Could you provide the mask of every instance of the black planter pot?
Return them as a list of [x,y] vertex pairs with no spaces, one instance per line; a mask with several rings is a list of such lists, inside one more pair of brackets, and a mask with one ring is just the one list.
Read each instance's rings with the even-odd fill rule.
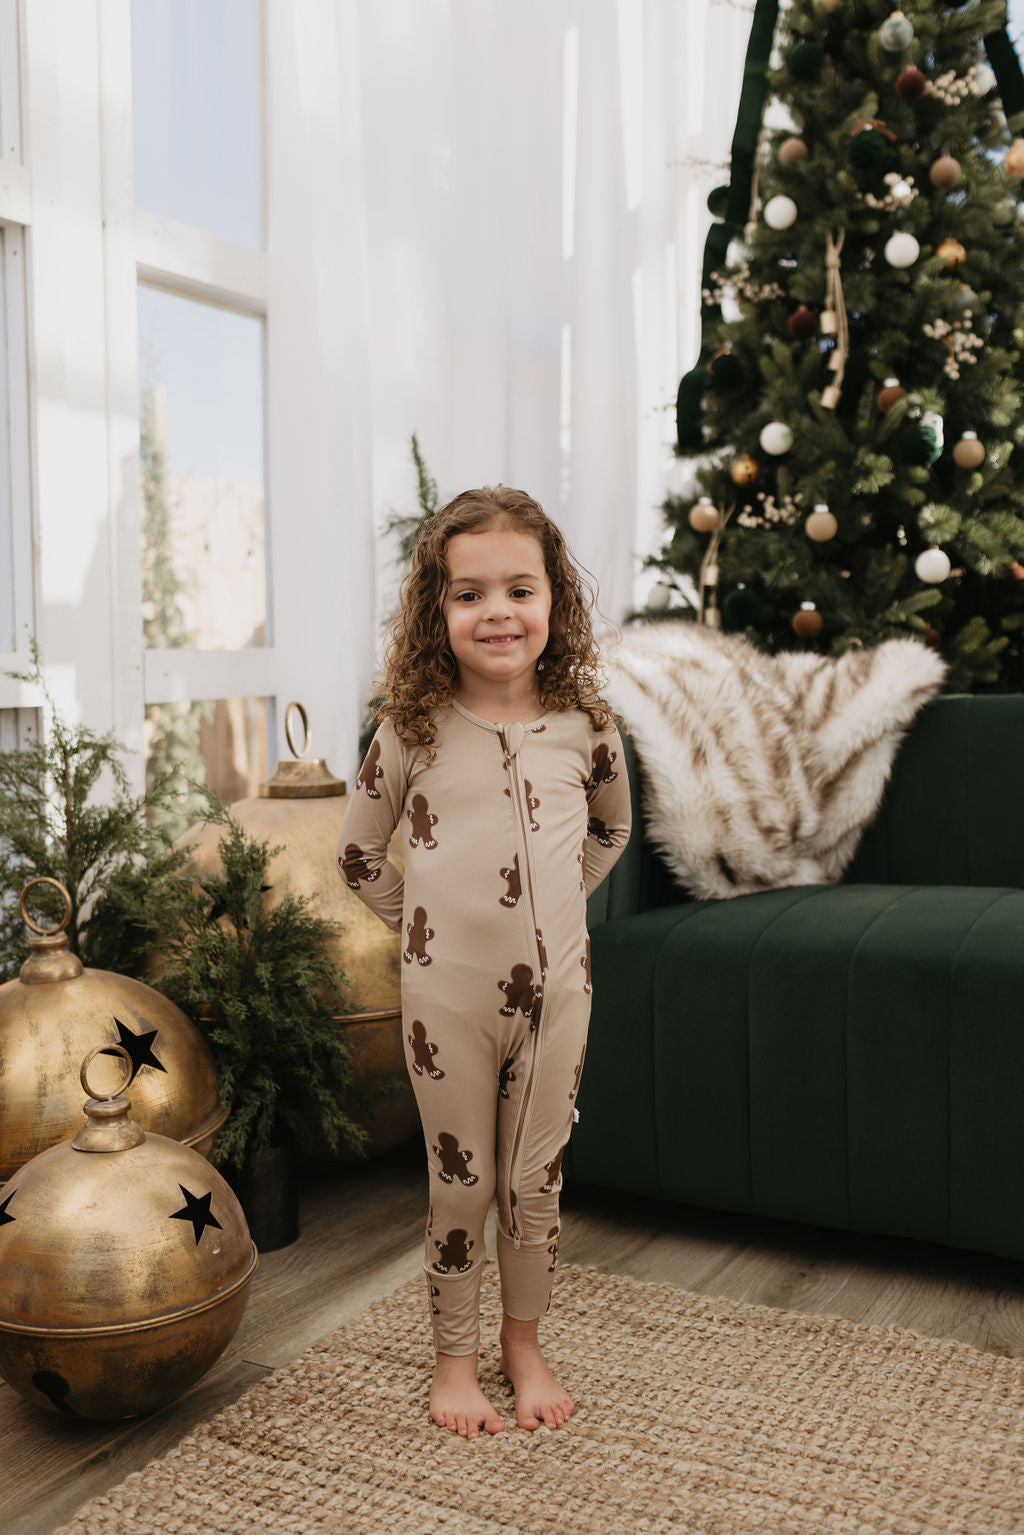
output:
[[294,1142],[287,1140],[270,1146],[255,1159],[247,1159],[241,1169],[225,1169],[224,1174],[234,1190],[243,1208],[253,1241],[261,1252],[273,1251],[289,1245],[299,1237],[298,1184]]

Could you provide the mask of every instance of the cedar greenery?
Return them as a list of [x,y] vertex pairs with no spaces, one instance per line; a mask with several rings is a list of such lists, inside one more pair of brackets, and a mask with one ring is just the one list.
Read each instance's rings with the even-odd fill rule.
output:
[[[175,800],[177,790],[168,776],[155,780],[141,797],[133,794],[122,760],[122,750],[112,733],[98,734],[83,725],[68,725],[47,689],[36,644],[32,643],[32,671],[8,674],[42,690],[49,722],[44,738],[0,756],[0,980],[16,976],[26,955],[26,938],[18,903],[23,886],[37,875],[58,879],[69,891],[73,908],[67,932],[70,948],[89,966],[137,976],[156,943],[163,891],[188,858],[187,850],[172,846],[168,835],[149,817]],[[63,915],[63,901],[50,887],[37,887],[28,898],[33,917],[57,920]]]
[[[986,70],[984,40],[1007,53],[1004,0],[916,0],[902,5],[915,35],[901,54],[880,46],[879,29],[894,8],[890,0],[846,0],[828,9],[817,0],[795,0],[779,14],[767,91],[790,117],[767,119],[759,154],[759,197],[790,196],[799,212],[787,230],[737,222],[718,227],[718,251],[735,242],[705,283],[703,355],[680,387],[680,442],[696,452],[690,484],[665,504],[670,537],[657,564],[678,587],[676,614],[692,617],[693,589],[709,539],[691,528],[688,515],[701,493],[731,515],[717,549],[722,622],[772,650],[799,646],[790,624],[802,601],[814,602],[825,624],[816,647],[833,652],[906,634],[926,638],[948,661],[950,690],[1019,690],[1024,684],[1024,399],[1020,383],[1024,341],[1024,225],[1019,204],[1021,181],[1004,166],[1008,143],[1024,131],[1016,86],[1007,95],[1008,124]],[[840,270],[850,330],[850,351],[838,406],[822,404],[836,341],[826,334],[792,335],[788,324],[800,304],[820,316],[826,296],[826,240],[841,237]],[[915,558],[932,544],[945,548],[954,569],[946,581],[930,586],[915,574]],[[837,536],[816,544],[804,531],[805,517],[821,502],[839,519]],[[896,231],[915,235],[921,254],[909,267],[892,267],[883,252]],[[976,432],[987,453],[978,469],[958,468],[951,451],[966,430]],[[775,418],[795,434],[791,450],[775,457],[761,450],[760,433]],[[758,483],[737,489],[729,469],[745,453],[761,466]],[[930,170],[941,157],[955,157],[963,173],[955,185],[934,185]],[[912,101],[896,81],[912,65],[926,76],[925,92]],[[897,378],[907,396],[883,410],[876,397],[887,378]],[[805,159],[779,158],[781,145],[795,135],[808,147]],[[965,248],[960,266],[938,252],[948,238]],[[734,157],[734,183],[742,191],[742,170]]]
[[255,1158],[283,1133],[307,1145],[321,1136],[334,1151],[342,1140],[357,1151],[364,1151],[368,1133],[349,1115],[348,1107],[366,1108],[366,1094],[352,1081],[347,1035],[338,1017],[348,1009],[343,994],[347,979],[329,953],[330,923],[311,914],[307,898],[288,893],[272,908],[265,901],[270,865],[282,848],[253,837],[208,790],[207,819],[225,828],[218,844],[221,872],[174,878],[164,908],[166,934],[153,984],[193,1018],[208,1041],[216,1063],[222,1095],[232,1112],[218,1135],[215,1150],[218,1164],[238,1167]]

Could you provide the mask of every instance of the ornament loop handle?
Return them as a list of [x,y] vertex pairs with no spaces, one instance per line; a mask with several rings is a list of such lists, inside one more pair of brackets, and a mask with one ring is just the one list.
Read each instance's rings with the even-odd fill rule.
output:
[[[66,887],[57,879],[47,876],[40,876],[29,880],[23,888],[19,900],[19,907],[22,918],[27,927],[37,934],[47,936],[63,931],[69,924],[72,914],[73,907],[70,894]],[[63,918],[53,927],[43,928],[29,916],[26,903],[26,898],[31,890],[40,885],[47,885],[56,889],[64,897],[65,911]]]
[[[311,733],[307,715],[303,705],[295,700],[288,704],[285,715],[285,733],[288,744],[294,757],[298,759],[304,758],[310,748],[311,742]],[[296,711],[301,721],[304,734],[303,743],[300,750],[296,745],[293,729],[293,711]]]
[[[117,1098],[131,1082],[134,1068],[131,1057],[126,1049],[121,1044],[101,1044],[91,1049],[84,1059],[80,1071],[80,1083],[90,1099],[101,1100]],[[88,1068],[95,1056],[100,1054],[119,1055],[125,1068],[125,1077],[112,1092],[98,1093],[88,1082]]]

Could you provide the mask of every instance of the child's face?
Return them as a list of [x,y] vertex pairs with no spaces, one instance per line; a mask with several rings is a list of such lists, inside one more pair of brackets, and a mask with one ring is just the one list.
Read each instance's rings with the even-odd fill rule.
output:
[[541,545],[534,535],[501,526],[453,535],[447,546],[448,591],[443,605],[449,641],[460,671],[460,681],[492,688],[506,696],[511,689],[532,679],[548,639],[551,596]]

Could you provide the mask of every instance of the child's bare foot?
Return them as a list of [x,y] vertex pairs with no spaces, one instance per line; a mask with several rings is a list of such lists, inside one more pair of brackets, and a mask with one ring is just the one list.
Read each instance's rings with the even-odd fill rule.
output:
[[540,1348],[537,1335],[538,1321],[523,1321],[504,1315],[501,1333],[501,1370],[514,1386],[518,1425],[531,1432],[543,1424],[552,1429],[560,1426],[573,1414],[575,1403],[551,1372]]
[[456,1356],[438,1353],[428,1402],[430,1415],[436,1424],[469,1439],[478,1437],[481,1424],[489,1434],[497,1434],[505,1428],[503,1421],[480,1389],[477,1378],[478,1355]]

